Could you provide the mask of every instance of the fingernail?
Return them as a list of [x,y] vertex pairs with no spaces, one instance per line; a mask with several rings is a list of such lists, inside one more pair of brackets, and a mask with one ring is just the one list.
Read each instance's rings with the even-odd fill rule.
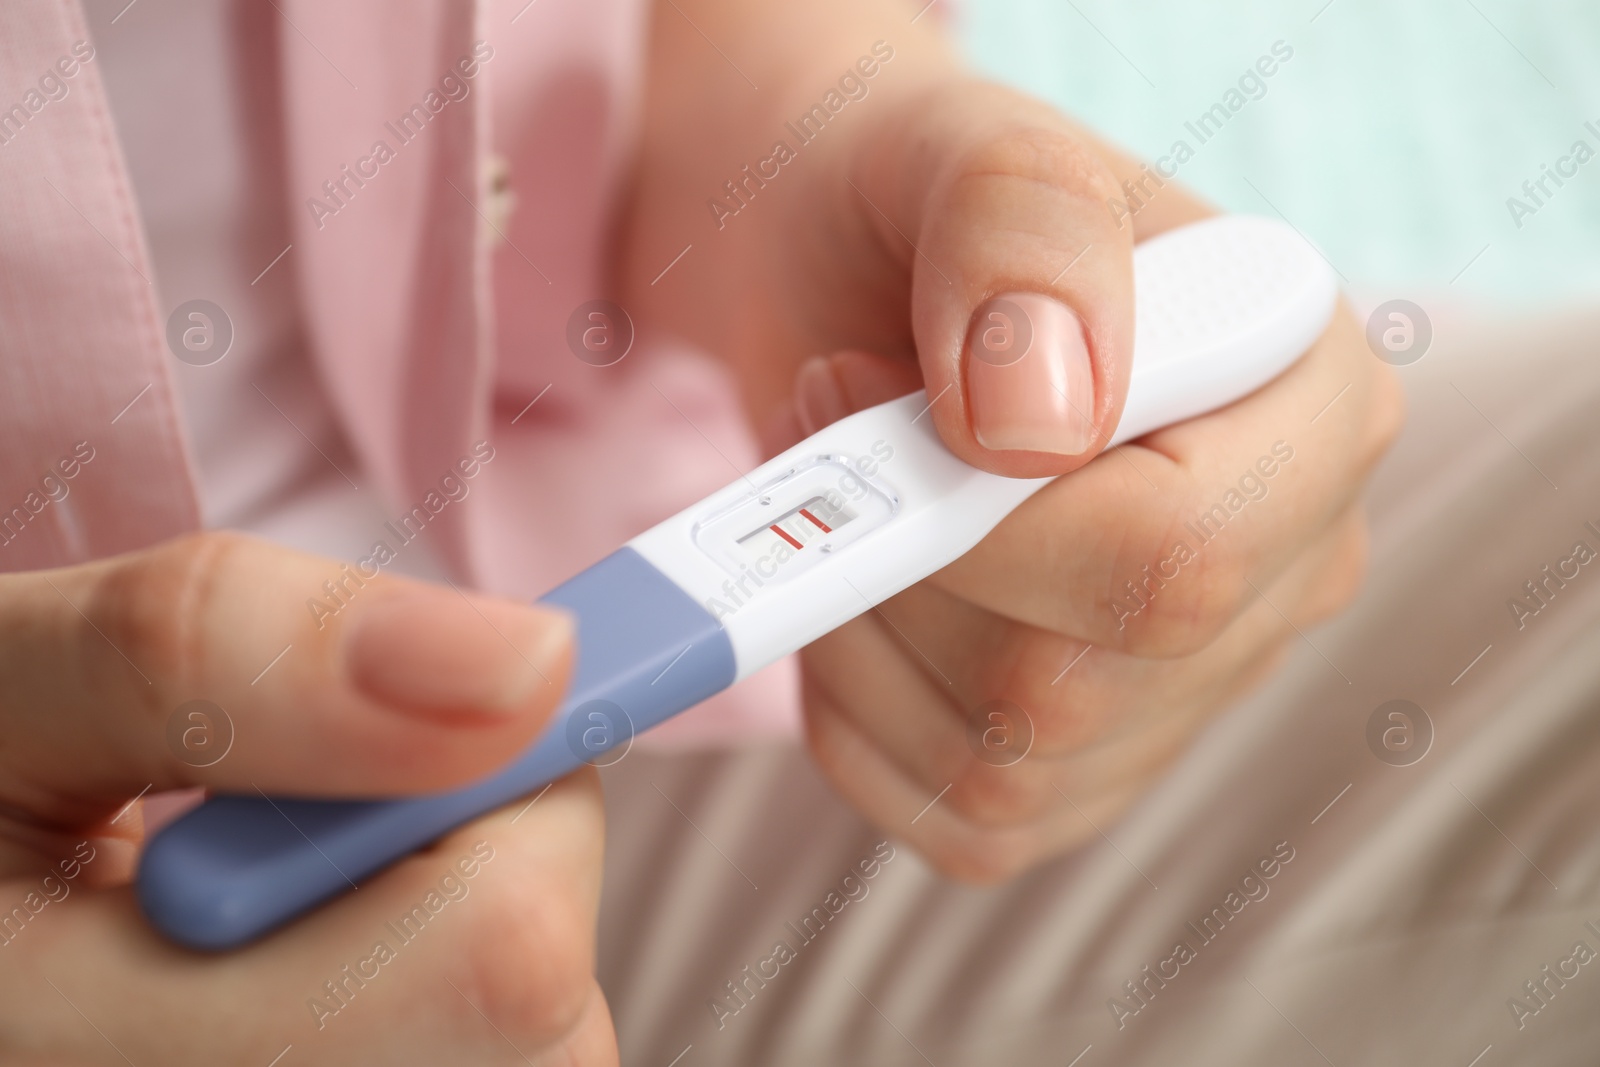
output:
[[796,412],[803,432],[809,435],[852,413],[829,358],[825,356],[814,356],[801,365],[796,375],[795,386]]
[[1081,455],[1094,442],[1094,380],[1084,329],[1077,315],[1063,303],[1040,294],[1016,293],[990,298],[973,315],[967,345],[966,378],[975,436],[981,445],[992,450],[1022,450],[1067,455]]
[[430,586],[410,586],[375,589],[353,602],[343,642],[344,660],[351,680],[367,697],[401,711],[429,714],[512,713],[523,709],[538,690],[554,684],[571,638],[571,620],[563,613]]

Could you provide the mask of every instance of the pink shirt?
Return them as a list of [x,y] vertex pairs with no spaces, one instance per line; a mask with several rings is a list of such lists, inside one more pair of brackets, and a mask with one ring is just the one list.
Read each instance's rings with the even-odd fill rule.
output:
[[[721,452],[747,468],[759,455],[723,368],[680,342],[642,337],[621,363],[595,368],[566,347],[567,320],[582,303],[606,295],[602,255],[636,129],[644,8],[632,0],[414,0],[401,12],[382,0],[229,5],[183,24],[215,49],[179,66],[137,46],[142,26],[184,14],[188,0],[143,0],[133,8],[92,0],[88,25],[74,0],[10,0],[0,7],[0,110],[0,165],[0,570],[61,565],[137,548],[205,524],[241,526],[306,549],[358,559],[412,514],[426,530],[396,556],[396,572],[449,574],[504,595],[530,599],[729,478]],[[785,662],[669,724],[663,735],[697,743],[794,730],[794,665]],[[166,342],[168,315],[195,297],[227,309],[238,347],[210,367],[179,362]],[[488,441],[495,457],[470,480],[444,480]],[[490,191],[496,170],[510,197]]]

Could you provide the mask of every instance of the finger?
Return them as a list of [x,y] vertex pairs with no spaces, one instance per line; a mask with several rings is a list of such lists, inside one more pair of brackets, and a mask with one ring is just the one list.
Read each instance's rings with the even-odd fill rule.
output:
[[[1028,828],[1058,801],[1050,785],[1059,761],[1041,753],[1034,727],[1038,717],[1029,719],[1028,736],[994,761],[982,747],[982,716],[991,705],[985,698],[956,696],[954,685],[906,640],[903,611],[893,619],[883,613],[858,620],[808,649],[804,664],[804,706],[815,753],[835,779],[851,778],[846,797],[873,807],[882,818],[890,819],[906,797],[920,795],[954,813],[964,827],[963,841],[981,827],[998,833],[997,854],[1033,853],[1041,841],[1023,847],[1037,828]],[[1131,777],[1143,780],[1150,770],[1138,745],[1109,746],[1099,764],[1106,782],[1112,790]],[[976,661],[1007,654],[968,630],[968,654]],[[894,774],[881,782],[855,773],[864,762]],[[872,759],[854,750],[863,744],[873,748]],[[1049,833],[1044,841],[1057,848],[1062,841]]]
[[[1034,819],[1054,802],[1051,783],[1066,756],[1077,760],[1074,783],[1100,790],[1173,756],[1206,715],[1227,705],[1266,677],[1290,640],[1353,597],[1363,565],[1364,527],[1354,509],[1309,550],[1208,648],[1184,659],[1151,660],[1090,646],[999,617],[925,584],[903,593],[874,615],[856,620],[854,632],[818,641],[805,653],[807,691],[819,693],[913,783],[931,793],[946,790],[945,803],[978,825],[1007,825]],[[993,721],[1006,730],[1004,749],[991,749],[986,742]]]
[[796,420],[801,434],[809,435],[848,415],[913,392],[921,385],[921,376],[915,367],[901,360],[862,351],[846,350],[826,356],[813,357],[802,365],[796,376],[795,391]]
[[1366,475],[1399,430],[1401,401],[1393,379],[1372,360],[1350,315],[1340,314],[1327,334],[1277,381],[1217,413],[1177,425],[1108,453],[1074,475],[1050,485],[1015,511],[972,551],[930,580],[996,612],[1089,642],[1148,655],[1185,655],[1210,642],[1255,595],[1249,585],[1270,581],[1357,496]]
[[21,963],[0,973],[0,1033],[66,1060],[148,1063],[269,1063],[292,1045],[294,1063],[383,1064],[420,1061],[519,1064],[564,1049],[569,1063],[599,1066],[617,1062],[604,1003],[592,976],[604,820],[594,773],[586,771],[553,786],[533,803],[519,802],[461,829],[267,940],[226,955],[198,955],[163,942],[143,923],[129,890],[75,893],[39,912],[3,949]]
[[[768,452],[782,451],[799,439],[845,416],[916,390],[923,382],[920,372],[900,359],[854,350],[848,350],[825,356],[814,356],[801,366],[795,378],[794,413],[781,413],[765,430],[765,442]],[[1112,196],[1103,207],[1118,229],[1129,228],[1135,242],[1216,213],[1186,189],[1168,180],[1078,125],[1067,122],[1067,128],[1081,141],[1093,145],[1120,185],[1120,196]]]
[[1075,468],[1096,452],[1117,419],[1126,388],[1133,333],[1132,228],[1118,229],[1105,208],[1118,183],[1098,154],[1050,107],[994,85],[961,82],[939,86],[898,103],[870,131],[846,201],[911,279],[911,330],[939,432],[955,453],[976,466],[1014,476],[1056,475]]
[[1053,803],[1044,806],[1037,818],[1006,824],[984,824],[970,820],[938,790],[931,791],[914,780],[858,729],[856,719],[842,714],[829,696],[808,696],[806,722],[808,743],[815,758],[841,795],[879,829],[911,844],[946,876],[973,883],[990,884],[1009,879],[1041,861],[1087,841],[1147,789],[1151,775],[1120,775],[1114,787],[1095,795],[1072,796],[1052,791]]
[[1264,655],[1347,606],[1357,593],[1366,567],[1366,526],[1361,508],[1352,506],[1315,539],[1276,579],[1256,581],[1247,606],[1204,649],[1180,658],[1147,658],[1061,636],[999,616],[936,589],[915,586],[884,606],[905,638],[949,677],[954,700],[971,708],[993,697],[1011,700],[1028,711],[1036,721],[1035,751],[1050,755],[1094,745],[1135,725],[1143,714],[1193,703],[1220,704],[1240,692],[1237,679],[1257,676]]
[[1120,191],[1104,206],[1119,228],[1131,227],[1134,241],[1141,242],[1172,229],[1215,215],[1218,211],[1185,186],[1161,175],[1159,167],[1141,161],[1102,138],[1093,131],[1075,124],[1074,128],[1078,136],[1095,148],[1117,179]]
[[25,810],[60,812],[62,822],[91,821],[136,793],[193,785],[315,794],[386,794],[444,787],[482,775],[523,749],[545,722],[563,691],[570,658],[570,624],[559,614],[375,573],[230,534],[206,534],[79,568],[0,576],[0,727],[5,734],[6,803]]
[[[869,617],[850,624],[857,630],[839,641],[809,650],[805,662],[805,711],[808,718],[826,716],[843,721],[813,723],[815,731],[848,729],[840,744],[870,744],[878,753],[876,762],[892,767],[905,788],[890,795],[918,793],[957,814],[964,823],[1003,832],[1028,826],[1058,802],[1050,783],[1060,764],[1057,756],[1095,743],[1090,737],[1067,743],[1047,736],[1083,734],[1071,713],[1008,701],[1003,690],[981,696],[954,695],[957,688],[930,674],[906,644],[904,621],[913,612],[897,611],[892,622]],[[1141,755],[1136,747],[1111,745],[1098,747],[1103,780],[1112,785],[1143,770],[1126,759]],[[1008,747],[990,752],[985,745],[990,710],[1002,707]],[[996,649],[972,631],[961,632],[983,648],[968,646],[973,659],[1014,658],[1011,649]],[[887,802],[873,779],[854,782],[851,797],[873,797],[880,807]],[[1119,706],[1125,714],[1144,707],[1138,685],[1129,682]],[[829,774],[842,775],[848,772],[833,766]],[[958,662],[951,674],[966,673]]]

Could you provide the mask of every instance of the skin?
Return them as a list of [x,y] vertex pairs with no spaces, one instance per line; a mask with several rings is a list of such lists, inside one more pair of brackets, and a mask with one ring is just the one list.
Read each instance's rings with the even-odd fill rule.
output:
[[[954,876],[1003,879],[1076,845],[1140,794],[1209,718],[1267,671],[1300,628],[1334,612],[1354,594],[1365,544],[1355,497],[1401,420],[1397,389],[1345,313],[1286,376],[1234,406],[1095,458],[985,450],[974,437],[962,373],[968,320],[984,298],[1009,291],[1048,293],[1083,319],[1094,365],[1093,422],[1107,436],[1121,409],[1132,339],[1131,245],[1208,210],[1171,185],[1120,229],[1105,206],[1134,164],[1038,102],[961,74],[933,23],[895,0],[675,0],[654,12],[637,175],[617,228],[616,285],[644,336],[684,335],[733,367],[755,423],[773,450],[846,413],[927,384],[939,433],[957,454],[983,468],[1018,477],[1078,473],[1038,494],[964,559],[812,646],[803,656],[808,739],[818,761],[852,805]],[[144,836],[139,793],[191,787],[281,793],[397,794],[463,784],[497,767],[538,733],[559,701],[572,653],[561,617],[478,598],[481,631],[445,587],[391,656],[351,660],[353,636],[419,583],[382,576],[320,629],[303,605],[339,565],[229,533],[205,533],[115,559],[49,572],[0,575],[0,906],[12,908],[85,847],[67,899],[48,905],[0,948],[0,1055],[13,1064],[269,1062],[291,1043],[295,1064],[433,1062],[615,1064],[618,1055],[605,1002],[591,975],[604,825],[594,775],[574,775],[527,807],[490,814],[262,942],[220,957],[188,953],[159,940],[140,920],[128,883]],[[704,204],[881,38],[896,50],[862,99],[719,232]],[[1296,449],[1270,490],[1122,629],[1110,601],[1120,582],[1166,556],[1183,520],[1211,505],[1280,438]],[[495,850],[460,900],[320,1030],[306,1002],[481,841]],[[200,694],[227,708],[238,734],[234,751],[210,768],[190,767],[168,745],[170,710]],[[1036,733],[1027,758],[1007,769],[979,762],[965,741],[968,714],[995,697],[1023,707]],[[510,690],[466,695],[451,682],[522,661],[542,679]],[[294,652],[258,679],[262,663],[287,644]],[[694,251],[660,280],[657,274],[690,241]],[[410,664],[385,682],[370,663]]]
[[[327,794],[331,783],[353,796],[404,793],[465,783],[493,769],[535,737],[556,706],[571,666],[570,626],[564,616],[481,598],[472,606],[447,587],[434,589],[437,632],[417,636],[440,647],[463,636],[453,655],[462,671],[528,663],[535,681],[507,704],[488,700],[404,706],[375,699],[346,656],[353,631],[393,610],[393,597],[423,589],[422,583],[379,576],[320,629],[303,603],[339,565],[234,534],[209,532],[122,557],[55,571],[0,575],[0,919],[29,898],[58,897],[27,921],[5,929],[0,954],[0,1060],[22,1064],[269,1062],[292,1043],[296,1062],[376,1064],[419,1062],[525,1063],[523,1053],[584,1065],[616,1062],[607,1006],[591,974],[604,831],[597,779],[591,771],[560,782],[518,817],[522,803],[473,822],[280,932],[232,954],[205,955],[176,948],[145,925],[128,884],[144,834],[138,794],[197,786],[244,793]],[[492,854],[421,933],[338,1013],[319,1022],[306,1003],[345,967],[370,956],[386,925],[415,906],[484,841]],[[202,693],[226,709],[234,728],[234,747],[213,766],[198,768],[176,757],[166,734],[171,710]],[[286,644],[293,650],[253,685],[263,663]]]
[[[807,736],[814,756],[842,795],[876,826],[915,845],[945,874],[982,883],[1010,877],[1085,841],[1143,792],[1209,719],[1265,676],[1305,628],[1336,613],[1355,596],[1364,567],[1365,531],[1356,496],[1403,421],[1399,388],[1346,309],[1289,373],[1239,403],[1096,457],[986,450],[975,437],[962,372],[969,319],[986,298],[1009,292],[1040,292],[1065,302],[1083,320],[1095,373],[1094,420],[1104,442],[1114,429],[1125,394],[1132,339],[1132,244],[1214,212],[1175,184],[1166,184],[1120,227],[1107,204],[1141,174],[1135,162],[1037,101],[963,75],[928,18],[890,0],[822,0],[804,5],[702,0],[658,17],[653,45],[658,55],[700,54],[702,60],[652,84],[641,172],[624,260],[626,292],[643,329],[688,336],[730,362],[771,452],[851,412],[925,386],[941,438],[968,463],[1009,476],[1076,474],[1037,494],[961,560],[802,652]],[[892,43],[896,55],[813,143],[718,230],[703,205],[812,106],[877,39]],[[1280,439],[1295,450],[1255,502],[1133,618],[1120,618],[1112,597],[1170,554],[1186,522],[1216,503]],[[1006,768],[980,761],[967,741],[969,717],[997,698],[1019,706],[1035,737],[1025,760]],[[822,401],[796,390],[796,374],[830,380]],[[692,240],[694,250],[659,283],[658,270]]]

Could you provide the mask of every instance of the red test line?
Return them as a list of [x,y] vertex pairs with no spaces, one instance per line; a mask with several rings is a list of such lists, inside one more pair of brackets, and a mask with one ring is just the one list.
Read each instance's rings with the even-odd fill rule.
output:
[[831,528],[815,517],[809,510],[803,508],[798,512],[825,533],[832,533]]
[[791,535],[775,524],[768,528],[771,530],[796,549],[802,549],[803,545]]

